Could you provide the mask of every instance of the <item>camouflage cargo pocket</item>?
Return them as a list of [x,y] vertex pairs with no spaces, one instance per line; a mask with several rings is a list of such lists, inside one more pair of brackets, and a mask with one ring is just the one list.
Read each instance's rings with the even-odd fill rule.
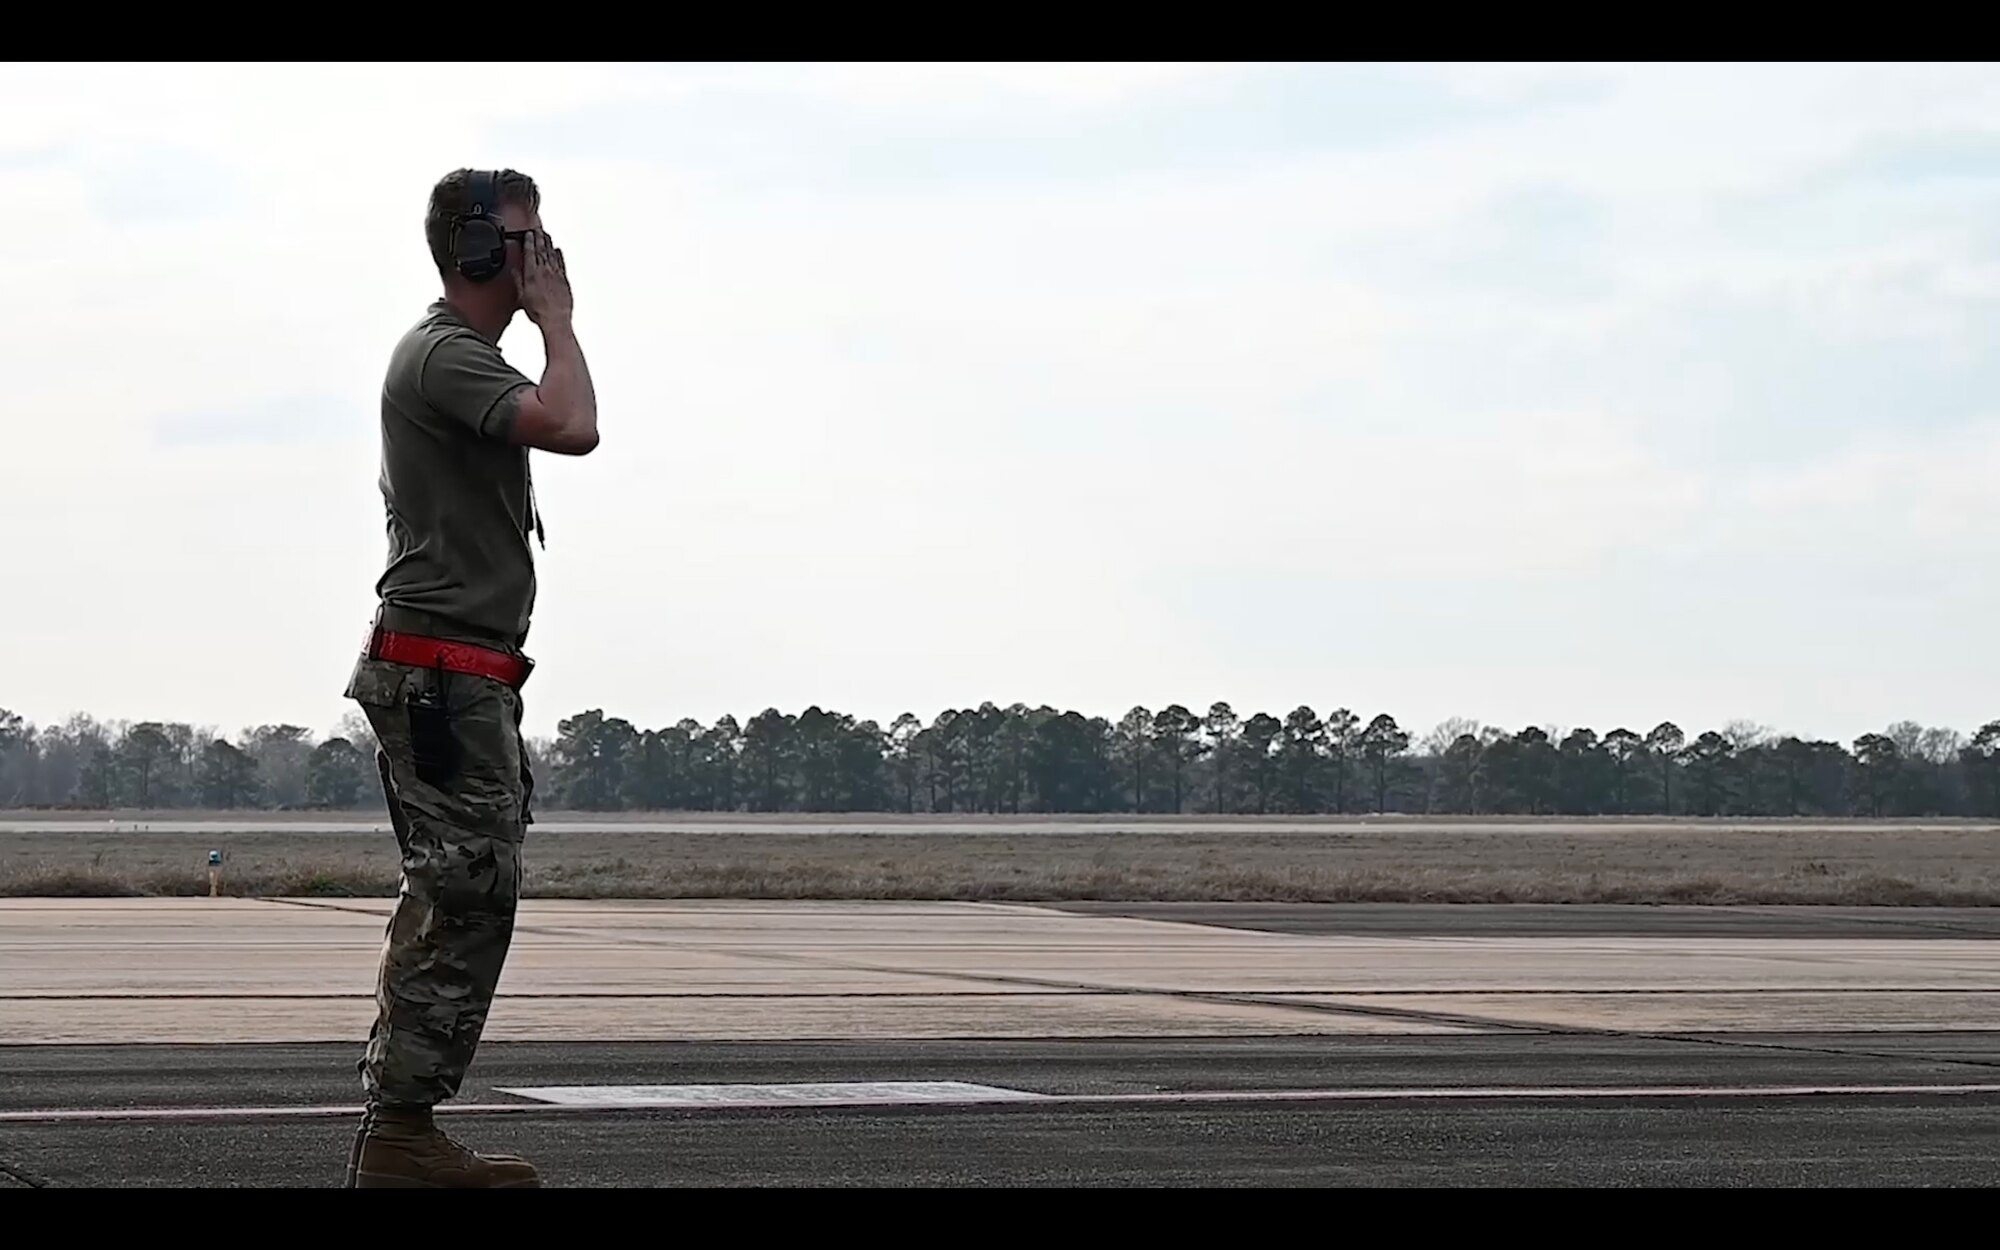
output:
[[521,822],[527,785],[518,728],[521,704],[517,691],[488,678],[361,657],[354,669],[346,693],[364,707],[396,774],[403,801],[415,809],[466,828],[511,828]]
[[415,677],[421,682],[422,674],[408,666],[371,658],[364,653],[357,661],[345,691],[345,696],[367,707],[394,707],[403,703]]

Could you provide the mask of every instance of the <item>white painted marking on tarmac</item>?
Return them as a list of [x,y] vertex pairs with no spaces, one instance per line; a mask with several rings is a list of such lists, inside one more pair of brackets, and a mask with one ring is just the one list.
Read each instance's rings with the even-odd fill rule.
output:
[[899,1105],[1041,1100],[1047,1095],[957,1081],[878,1081],[811,1083],[565,1086],[499,1088],[500,1092],[555,1105],[608,1108],[724,1106],[753,1107],[808,1105]]
[[[1617,1087],[1437,1087],[1326,1089],[1166,1091],[1139,1093],[1028,1094],[1010,1090],[1008,1101],[1048,1107],[1102,1105],[1166,1105],[1212,1103],[1361,1102],[1535,1100],[1680,1099],[1754,1100],[1811,1097],[1957,1096],[2000,1094],[2000,1084],[1942,1084],[1930,1085],[1693,1086]],[[135,1120],[191,1121],[248,1118],[359,1118],[363,1109],[357,1105],[265,1106],[0,1110],[0,1122],[105,1122]],[[665,1104],[593,1102],[569,1103],[521,1102],[447,1105],[438,1108],[444,1115],[545,1114],[656,1110]],[[760,1104],[735,1101],[680,1104],[675,1109],[731,1110],[755,1106],[803,1105],[793,1100]]]

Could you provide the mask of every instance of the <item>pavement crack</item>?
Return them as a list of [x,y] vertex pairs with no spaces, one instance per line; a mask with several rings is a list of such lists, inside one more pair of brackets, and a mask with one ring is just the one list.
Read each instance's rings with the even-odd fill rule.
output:
[[1481,1016],[1372,1005],[1322,1002],[1309,1002],[1269,997],[1263,994],[1204,991],[1186,991],[1174,995],[1190,999],[1288,1009],[1317,1014],[1343,1015],[1462,1027],[1499,1033],[1548,1034],[1569,1031],[1539,1024],[1508,1021]]
[[1874,1059],[1902,1063],[1913,1061],[1971,1067],[1983,1070],[2000,1069],[2000,1060],[1875,1051],[1841,1047],[1817,1046],[1751,1039],[1650,1032],[1626,1032],[1610,1031],[1619,1037],[1731,1049],[1750,1049],[1816,1055]]
[[[701,944],[639,935],[576,930],[572,928],[517,922],[514,932],[592,942],[611,943],[633,947],[718,953],[782,966],[840,970],[922,980],[958,981],[970,984],[1011,985],[1068,992],[1130,993],[1172,996],[1174,992],[1094,985],[1089,983],[1003,974],[916,969],[719,944]],[[266,899],[269,903],[380,917],[379,911],[308,900]]]
[[[914,969],[822,957],[717,946],[703,949],[781,965],[810,967],[935,981],[939,980],[1080,995],[1146,997],[1182,1001],[1210,1001],[1289,1010],[1307,1014],[1389,1018],[1512,1032],[1544,1033],[1551,1031],[1540,1026],[1408,1009],[1274,1001],[1256,995],[1227,991],[1176,990],[1167,988],[1113,985],[1084,981],[1013,974]],[[605,941],[644,948],[687,949],[692,944],[638,935],[585,932],[562,927],[520,923],[515,931],[588,941]],[[273,903],[378,916],[373,910],[312,901],[272,899]]]

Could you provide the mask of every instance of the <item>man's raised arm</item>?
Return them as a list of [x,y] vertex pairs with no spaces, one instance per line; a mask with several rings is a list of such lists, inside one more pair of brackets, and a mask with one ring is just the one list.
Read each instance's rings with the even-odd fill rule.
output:
[[590,373],[572,324],[572,296],[561,251],[549,247],[546,236],[537,231],[525,252],[519,278],[523,309],[542,332],[545,349],[545,367],[540,385],[523,390],[509,438],[515,443],[559,454],[584,456],[599,446],[596,397]]

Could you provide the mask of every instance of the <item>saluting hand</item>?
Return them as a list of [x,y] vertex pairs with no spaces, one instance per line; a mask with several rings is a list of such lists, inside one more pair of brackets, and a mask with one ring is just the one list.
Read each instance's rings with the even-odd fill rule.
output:
[[522,265],[516,272],[515,281],[522,308],[536,325],[546,325],[550,320],[567,320],[573,311],[573,299],[562,251],[551,246],[546,233],[537,230],[524,245]]

